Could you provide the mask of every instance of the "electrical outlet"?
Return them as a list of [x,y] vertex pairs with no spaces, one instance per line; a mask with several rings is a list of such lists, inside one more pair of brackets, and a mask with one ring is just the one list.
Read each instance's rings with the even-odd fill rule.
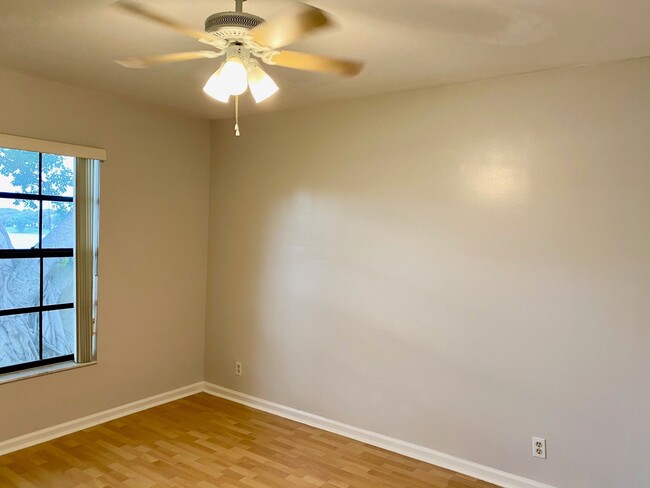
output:
[[541,458],[543,459],[547,459],[546,446],[546,439],[542,438],[534,437],[532,439],[532,453],[533,457]]
[[239,376],[242,376],[242,362],[237,361],[235,364],[235,374]]

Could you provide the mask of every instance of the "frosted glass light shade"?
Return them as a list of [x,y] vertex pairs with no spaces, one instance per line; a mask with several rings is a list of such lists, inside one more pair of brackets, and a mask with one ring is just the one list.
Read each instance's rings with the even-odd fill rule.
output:
[[222,68],[219,68],[208,80],[203,89],[206,94],[220,102],[224,103],[228,103],[230,95],[228,88],[224,82],[221,76]]
[[268,74],[257,65],[255,65],[250,70],[248,74],[248,80],[250,89],[254,99],[258,103],[262,102],[270,97],[278,91],[278,86]]
[[247,71],[240,57],[238,56],[231,56],[226,62],[221,69],[221,73],[220,78],[226,87],[230,95],[240,95],[245,92],[248,86],[247,75]]

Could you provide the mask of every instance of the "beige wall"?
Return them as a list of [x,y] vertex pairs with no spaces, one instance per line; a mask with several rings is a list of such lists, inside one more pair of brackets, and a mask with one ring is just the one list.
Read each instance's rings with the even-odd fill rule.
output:
[[101,195],[102,201],[99,294],[99,364],[94,366],[0,386],[0,440],[9,438],[203,380],[203,358],[209,157],[209,123],[132,102],[10,72],[0,70],[0,132],[105,148],[110,159],[102,165]]
[[[244,118],[241,139],[232,138],[232,121],[213,123],[205,378],[209,381],[561,487],[644,487],[650,477],[650,391],[648,387],[650,324],[650,61],[640,61],[532,75],[441,89],[419,91]],[[0,441],[202,380],[210,136],[208,123],[117,98],[0,70],[0,132],[107,148],[110,159],[103,165],[99,365],[0,386]],[[549,460],[530,457],[530,436],[548,437]],[[234,376],[234,360],[244,361],[244,377]]]
[[[650,60],[542,73],[448,88],[418,91],[243,118],[241,139],[233,138],[231,120],[213,123],[205,380],[550,484],[568,488],[646,487],[650,474],[650,386]],[[531,435],[547,437],[549,460],[531,458]],[[234,376],[234,361],[244,361],[244,377]]]

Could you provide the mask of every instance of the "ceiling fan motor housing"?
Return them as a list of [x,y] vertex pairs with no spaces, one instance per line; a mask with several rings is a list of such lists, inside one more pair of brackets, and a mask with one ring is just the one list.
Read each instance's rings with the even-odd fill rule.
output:
[[222,12],[211,15],[205,20],[205,28],[206,32],[216,34],[220,31],[224,30],[241,29],[250,30],[264,22],[264,19],[253,14],[241,12]]

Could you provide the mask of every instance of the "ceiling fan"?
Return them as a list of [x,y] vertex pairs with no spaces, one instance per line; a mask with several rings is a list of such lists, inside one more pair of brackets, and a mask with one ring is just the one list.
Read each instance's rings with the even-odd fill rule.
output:
[[303,4],[295,11],[266,21],[260,17],[243,11],[243,3],[247,0],[235,0],[235,11],[214,13],[205,20],[205,32],[199,31],[150,10],[141,4],[126,0],[119,0],[114,4],[122,10],[154,22],[191,37],[214,49],[149,56],[133,57],[115,61],[120,65],[130,68],[146,68],[154,65],[225,56],[225,60],[209,79],[203,89],[208,96],[227,104],[231,96],[235,96],[235,133],[239,136],[238,117],[238,98],[249,88],[256,103],[262,102],[277,92],[278,86],[261,67],[259,62],[293,69],[347,76],[355,76],[361,72],[364,64],[357,61],[345,60],[301,52],[279,49],[319,30],[334,25],[331,19],[323,10]]

